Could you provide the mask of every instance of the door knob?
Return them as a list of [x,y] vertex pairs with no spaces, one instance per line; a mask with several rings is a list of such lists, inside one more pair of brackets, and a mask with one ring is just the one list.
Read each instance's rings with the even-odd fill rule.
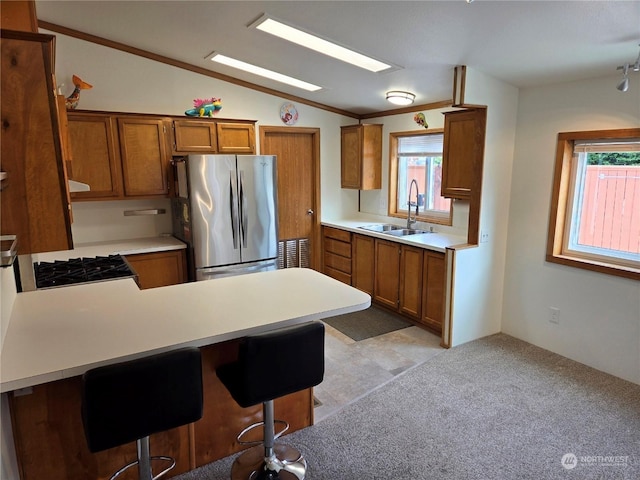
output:
[[313,215],[314,213],[315,212],[311,209],[308,209],[307,211],[307,215]]

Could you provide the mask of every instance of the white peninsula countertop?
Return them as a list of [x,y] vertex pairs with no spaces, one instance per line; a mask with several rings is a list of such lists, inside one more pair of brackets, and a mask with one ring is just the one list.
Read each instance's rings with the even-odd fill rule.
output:
[[311,269],[293,268],[143,290],[139,290],[134,280],[126,279],[20,293],[15,300],[0,357],[0,393],[82,374],[90,368],[185,346],[204,346],[272,329],[366,309],[371,305],[369,295]]

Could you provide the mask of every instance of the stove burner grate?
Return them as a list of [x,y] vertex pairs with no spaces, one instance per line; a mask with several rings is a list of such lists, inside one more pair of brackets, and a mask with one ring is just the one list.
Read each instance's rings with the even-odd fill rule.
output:
[[76,258],[65,261],[44,262],[34,263],[34,271],[37,288],[46,288],[101,281],[134,276],[135,274],[124,258],[120,255],[110,255],[91,258]]

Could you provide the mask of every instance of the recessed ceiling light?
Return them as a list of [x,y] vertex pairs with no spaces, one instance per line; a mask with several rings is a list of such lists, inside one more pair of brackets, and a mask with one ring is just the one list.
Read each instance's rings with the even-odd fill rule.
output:
[[217,53],[214,53],[209,56],[212,61],[219,63],[248,72],[254,74],[309,91],[317,91],[322,89],[322,87],[282,74],[257,66]]
[[331,57],[373,72],[379,72],[393,68],[394,66],[364,55],[291,26],[274,19],[264,14],[261,18],[249,26],[302,46]]

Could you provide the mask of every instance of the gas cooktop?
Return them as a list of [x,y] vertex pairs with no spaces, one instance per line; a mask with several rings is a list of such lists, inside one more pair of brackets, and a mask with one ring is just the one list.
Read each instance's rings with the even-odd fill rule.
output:
[[91,258],[75,258],[64,261],[44,262],[34,263],[34,272],[36,283],[36,288],[40,289],[95,282],[123,278],[135,278],[135,273],[125,259],[120,255],[110,255]]

